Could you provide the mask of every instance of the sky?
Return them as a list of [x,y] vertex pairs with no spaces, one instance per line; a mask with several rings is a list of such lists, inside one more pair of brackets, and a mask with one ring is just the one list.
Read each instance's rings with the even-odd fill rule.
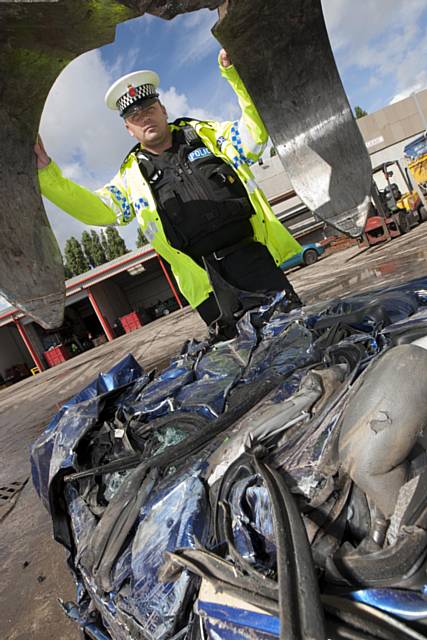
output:
[[[115,42],[82,55],[69,64],[53,85],[44,109],[40,129],[48,153],[60,166],[67,177],[91,189],[99,188],[116,173],[122,160],[134,143],[127,133],[119,116],[104,106],[104,95],[109,86],[122,75],[140,69],[153,69],[159,73],[161,81],[161,97],[171,120],[181,116],[227,120],[238,118],[239,110],[234,94],[220,75],[217,66],[217,56],[220,46],[209,31],[217,20],[216,11],[202,10],[167,21],[147,15],[117,26]],[[322,4],[332,47],[343,83],[352,107],[359,105],[370,113],[427,87],[427,3],[423,0],[362,0],[323,0]],[[78,238],[86,227],[46,201],[46,210],[61,248],[72,234]],[[119,230],[129,249],[135,248],[136,221]]]

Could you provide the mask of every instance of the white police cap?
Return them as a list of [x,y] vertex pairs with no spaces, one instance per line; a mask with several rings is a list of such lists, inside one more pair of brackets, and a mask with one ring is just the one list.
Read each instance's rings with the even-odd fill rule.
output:
[[118,79],[108,90],[105,96],[105,103],[110,109],[119,111],[121,116],[124,116],[127,110],[136,103],[142,103],[146,100],[158,97],[157,89],[158,89],[160,82],[159,76],[156,72],[148,70],[142,70],[130,73]]

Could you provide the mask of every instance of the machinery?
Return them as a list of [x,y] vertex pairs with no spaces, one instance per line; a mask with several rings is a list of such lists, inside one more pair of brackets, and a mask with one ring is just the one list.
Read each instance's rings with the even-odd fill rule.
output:
[[[273,0],[253,0],[249,3],[235,0],[175,0],[167,3],[157,0],[106,0],[89,3],[85,0],[59,0],[55,2],[0,2],[0,74],[7,91],[2,92],[0,103],[2,161],[0,187],[0,225],[2,232],[0,246],[0,294],[46,328],[60,326],[63,318],[64,280],[61,256],[43,207],[38,188],[33,149],[46,96],[59,73],[75,56],[114,40],[115,25],[147,12],[166,19],[201,8],[219,9],[220,18],[214,28],[214,35],[229,52],[267,127],[279,156],[292,181],[295,191],[315,214],[330,225],[353,237],[358,237],[363,229],[370,204],[370,164],[368,154],[341,83],[329,42],[320,0],[289,0],[281,4]],[[31,100],[23,100],[23,96],[31,96]]]
[[424,200],[424,206],[426,205],[427,191],[427,132],[426,132],[404,147],[404,152],[405,156],[408,160],[408,167],[421,193],[421,196]]
[[[401,235],[408,232],[414,226],[427,220],[427,212],[417,191],[413,187],[407,169],[403,170],[398,160],[383,163],[375,167],[372,171],[373,180],[372,187],[372,206],[362,236],[363,240],[369,245],[374,245]],[[392,180],[394,173],[391,167],[395,169],[403,182],[406,190],[402,193],[397,183]],[[375,180],[375,176],[382,176],[386,183],[382,189]]]

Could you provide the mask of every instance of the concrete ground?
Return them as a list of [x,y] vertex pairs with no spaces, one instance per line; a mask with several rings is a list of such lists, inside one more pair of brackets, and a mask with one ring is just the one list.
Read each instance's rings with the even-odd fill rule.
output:
[[[64,550],[52,540],[50,519],[37,497],[30,480],[29,451],[31,445],[60,406],[101,372],[107,370],[130,351],[147,371],[154,367],[162,368],[179,350],[186,339],[191,337],[202,338],[206,329],[194,311],[184,309],[109,343],[94,349],[52,369],[0,391],[0,564],[2,571],[0,590],[0,638],[6,640],[78,640],[79,632],[60,610],[56,599],[74,599],[73,582],[67,570]],[[427,273],[426,224],[414,229],[408,234],[385,244],[365,250],[355,246],[322,259],[314,265],[294,271],[288,275],[305,304],[395,284]]]

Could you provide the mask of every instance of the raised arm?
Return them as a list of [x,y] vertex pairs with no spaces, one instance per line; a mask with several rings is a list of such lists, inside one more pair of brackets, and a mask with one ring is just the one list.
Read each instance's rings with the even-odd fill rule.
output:
[[36,154],[40,188],[42,195],[63,210],[83,223],[96,226],[115,225],[124,225],[129,223],[135,216],[133,208],[129,202],[120,173],[116,174],[112,181],[97,191],[93,192],[64,177],[59,167],[47,154],[40,137],[34,148]]
[[242,81],[231,61],[226,51],[222,49],[219,54],[218,58],[221,74],[230,84],[237,96],[242,112],[240,119],[232,123],[222,123],[226,130],[224,133],[230,135],[243,160],[246,160],[252,163],[256,162],[265,149],[268,139],[268,133],[263,122]]

